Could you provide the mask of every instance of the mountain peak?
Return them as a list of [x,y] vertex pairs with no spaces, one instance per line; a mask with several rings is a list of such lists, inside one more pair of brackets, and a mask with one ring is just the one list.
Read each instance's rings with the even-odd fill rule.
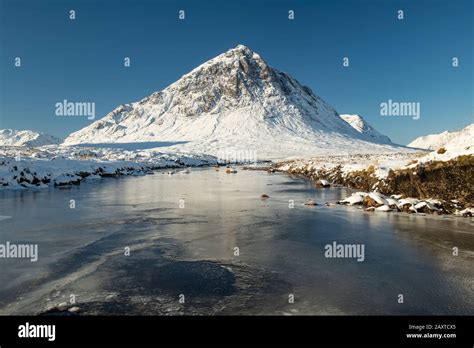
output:
[[116,142],[148,142],[159,141],[178,145],[180,150],[214,154],[225,149],[258,149],[261,157],[274,158],[312,153],[324,152],[328,149],[338,151],[346,146],[367,147],[379,151],[390,148],[380,144],[379,139],[370,136],[365,132],[358,132],[339,116],[335,109],[289,75],[269,66],[259,55],[244,45],[238,45],[200,65],[163,90],[154,93],[138,102],[120,106],[101,119],[81,130],[72,134],[66,139],[65,144]]
[[46,134],[29,130],[0,129],[0,146],[24,146],[35,147],[54,144],[58,144],[62,141],[59,138]]
[[266,62],[262,59],[260,55],[252,50],[246,46],[241,44],[240,44],[235,47],[228,50],[228,51],[221,55],[221,56],[228,57],[233,57],[240,60],[241,59],[250,60],[264,63],[266,66]]
[[367,136],[380,143],[391,143],[390,138],[380,133],[371,126],[361,115],[357,114],[341,114],[340,117],[358,132]]
[[232,48],[226,52],[234,52],[243,55],[248,56],[252,56],[254,53],[251,49],[246,46],[242,44],[240,44],[233,48]]
[[235,47],[230,49],[224,53],[210,60],[194,70],[204,67],[217,66],[219,68],[224,68],[234,74],[241,73],[262,79],[268,78],[271,74],[271,69],[266,62],[262,59],[260,55],[253,51],[245,45],[240,44]]
[[[177,81],[164,90],[153,94],[140,102],[142,103],[150,100],[160,102],[165,91],[171,94],[179,93],[184,98],[174,99],[181,104],[173,103],[170,107],[187,116],[195,116],[204,112],[218,113],[227,110],[250,105],[266,93],[277,94],[282,92],[287,95],[291,89],[288,76],[272,68],[256,53],[244,45],[239,45],[207,61],[183,76]],[[295,87],[304,88],[297,83],[293,82]]]

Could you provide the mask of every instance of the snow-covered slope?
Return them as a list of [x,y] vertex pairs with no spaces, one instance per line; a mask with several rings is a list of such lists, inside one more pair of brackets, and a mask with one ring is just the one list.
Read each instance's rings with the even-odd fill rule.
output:
[[254,153],[260,159],[275,159],[296,156],[301,157],[325,153],[378,153],[405,150],[392,144],[380,144],[379,140],[365,133],[357,131],[341,118],[334,108],[290,76],[271,67],[256,53],[243,45],[239,45],[199,66],[162,91],[156,92],[138,102],[119,106],[103,118],[72,134],[65,140],[64,144],[153,142],[172,143],[165,151],[184,151],[205,153],[220,156],[224,153],[233,153],[237,158],[244,153]]
[[0,146],[23,146],[36,147],[54,144],[58,144],[62,141],[60,139],[50,135],[29,130],[25,130],[21,131],[9,129],[0,130]]
[[474,124],[470,124],[461,130],[452,132],[446,131],[442,133],[429,135],[420,137],[411,142],[408,146],[411,147],[428,149],[432,151],[419,160],[422,161],[446,161],[462,155],[474,155]]
[[474,124],[470,124],[463,129],[458,131],[446,131],[438,134],[434,134],[418,137],[406,146],[412,147],[433,150],[437,150],[443,147],[449,150],[465,150],[469,147],[474,150]]
[[380,133],[371,126],[361,115],[353,114],[341,114],[340,117],[360,133],[366,135],[371,138],[376,142],[391,144],[391,141],[389,137]]

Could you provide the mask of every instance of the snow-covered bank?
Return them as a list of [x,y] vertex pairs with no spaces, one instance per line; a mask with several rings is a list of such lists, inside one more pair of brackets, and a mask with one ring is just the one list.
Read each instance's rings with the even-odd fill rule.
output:
[[50,185],[59,186],[78,184],[84,179],[88,180],[104,177],[115,177],[125,175],[139,175],[147,173],[154,169],[167,168],[176,168],[186,166],[197,166],[212,165],[217,163],[217,159],[211,156],[190,154],[164,154],[152,151],[126,151],[119,149],[85,148],[74,147],[49,146],[40,148],[16,147],[0,147],[0,189],[23,188],[43,188]]
[[72,184],[79,184],[83,179],[90,178],[96,179],[101,177],[125,175],[138,175],[151,169],[147,166],[132,162],[125,161],[121,162],[113,162],[86,160],[74,160],[60,159],[56,160],[38,159],[23,159],[19,160],[0,158],[0,186],[4,188],[43,188],[49,185],[61,186]]
[[301,174],[316,179],[327,175],[332,172],[338,172],[344,177],[352,173],[370,168],[374,171],[374,176],[380,179],[386,178],[391,170],[402,168],[408,163],[416,163],[426,156],[426,152],[414,152],[410,153],[378,154],[360,154],[340,156],[334,156],[330,155],[314,157],[308,159],[304,159],[276,162],[275,169],[293,174]]
[[[394,195],[399,198],[405,198],[413,201],[411,212],[419,212],[419,208],[426,212],[445,214],[453,214],[470,215],[474,200],[474,155],[466,154],[455,157],[449,151],[442,153],[435,152],[428,153],[422,152],[409,154],[405,153],[390,155],[365,155],[316,157],[308,160],[302,160],[281,162],[274,165],[273,169],[295,175],[301,175],[317,182],[323,179],[335,184],[362,190],[367,193],[352,196],[341,203],[348,204],[362,204],[367,201],[370,192],[377,191],[383,198],[374,209],[388,211],[395,209],[400,209],[398,200],[387,204],[387,199],[393,200]],[[433,204],[434,199],[440,204]]]
[[462,206],[469,208],[474,204],[474,125],[472,124],[460,131],[452,133],[448,132],[419,138],[412,142],[410,146],[422,146],[434,150],[408,153],[407,152],[382,155],[356,155],[316,157],[302,160],[281,162],[273,166],[276,170],[305,176],[313,180],[325,179],[338,184],[368,192],[375,190],[390,195],[396,194],[419,199],[437,198],[447,202],[444,206],[444,212],[454,213]]

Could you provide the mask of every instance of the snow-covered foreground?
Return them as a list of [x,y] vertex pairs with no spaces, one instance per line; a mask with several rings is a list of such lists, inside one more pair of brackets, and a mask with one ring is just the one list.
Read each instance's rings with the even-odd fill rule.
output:
[[120,149],[88,148],[52,146],[47,146],[40,148],[16,147],[0,147],[0,188],[14,189],[21,188],[44,188],[50,185],[60,186],[74,184],[78,184],[83,180],[98,179],[102,177],[113,177],[123,175],[141,175],[159,168],[174,168],[186,166],[198,166],[216,164],[218,160],[211,156],[181,153],[171,154],[165,154],[149,150],[139,151],[128,151]]

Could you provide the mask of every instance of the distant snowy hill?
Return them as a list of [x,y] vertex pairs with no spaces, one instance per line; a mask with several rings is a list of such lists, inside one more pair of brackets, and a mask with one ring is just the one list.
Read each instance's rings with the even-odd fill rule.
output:
[[355,114],[341,114],[340,117],[349,124],[360,133],[366,135],[371,138],[376,142],[390,144],[391,142],[389,137],[380,133],[376,130],[369,124],[367,122],[362,116]]
[[360,132],[341,118],[334,108],[290,76],[271,67],[256,53],[243,45],[239,45],[199,66],[163,90],[155,93],[138,102],[119,106],[101,119],[67,137],[64,144],[139,143],[149,143],[153,146],[167,146],[162,151],[186,151],[194,153],[206,153],[220,156],[224,152],[236,154],[256,151],[258,159],[277,159],[295,156],[301,157],[329,153],[335,154],[358,153],[383,153],[407,150],[387,142],[386,138],[373,135],[378,134],[366,127]]
[[456,150],[466,150],[470,147],[474,151],[474,124],[470,124],[463,129],[458,131],[446,131],[438,134],[434,134],[418,137],[406,146],[412,147],[433,150],[437,150],[443,147],[447,149]]
[[36,147],[54,144],[58,144],[62,141],[60,139],[53,136],[42,133],[35,132],[30,130],[25,130],[21,131],[9,129],[0,130],[0,146],[23,146]]

